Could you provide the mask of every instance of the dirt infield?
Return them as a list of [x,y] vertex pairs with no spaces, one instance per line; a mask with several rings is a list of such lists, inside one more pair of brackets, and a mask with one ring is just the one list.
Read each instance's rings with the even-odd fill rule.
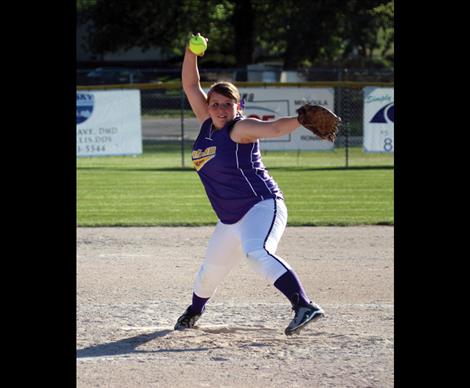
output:
[[325,309],[326,318],[312,324],[298,335],[287,337],[282,332],[293,316],[289,302],[271,285],[267,284],[244,263],[232,271],[210,301],[195,330],[173,331],[174,322],[190,302],[193,280],[203,257],[213,227],[187,228],[77,228],[77,387],[327,387],[394,387],[393,345],[394,341],[393,226],[323,227],[288,227],[276,252],[291,264],[300,277],[310,297]]

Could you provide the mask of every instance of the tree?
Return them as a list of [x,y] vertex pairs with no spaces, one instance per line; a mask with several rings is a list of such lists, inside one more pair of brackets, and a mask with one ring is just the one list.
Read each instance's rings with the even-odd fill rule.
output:
[[349,0],[342,9],[343,21],[341,28],[341,34],[344,46],[343,55],[343,63],[355,65],[359,67],[371,66],[375,61],[386,60],[387,54],[393,49],[393,27],[394,5],[393,1],[367,0]]
[[255,40],[255,15],[251,0],[239,0],[235,2],[234,12],[231,17],[235,39],[234,40],[234,53],[236,53],[236,66],[243,67],[254,62],[253,61]]
[[266,0],[90,0],[77,0],[77,7],[84,20],[93,21],[93,30],[90,36],[89,47],[92,52],[101,53],[138,46],[144,48],[159,47],[172,56],[181,56],[191,32],[198,32],[208,37],[210,49],[200,61],[206,64],[222,65],[242,67],[266,58],[280,58],[286,68],[298,68],[304,66],[342,66],[355,65],[368,66],[374,63],[383,66],[393,66],[393,0],[279,0],[275,2]]

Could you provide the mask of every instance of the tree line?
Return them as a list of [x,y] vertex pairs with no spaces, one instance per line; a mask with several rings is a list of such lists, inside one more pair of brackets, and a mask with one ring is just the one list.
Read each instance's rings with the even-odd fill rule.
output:
[[87,47],[92,53],[99,54],[138,47],[146,49],[159,47],[168,57],[180,57],[191,32],[200,33],[209,39],[209,49],[200,62],[206,65],[241,67],[261,61],[281,60],[285,69],[294,69],[316,67],[364,67],[392,69],[394,57],[394,1],[374,0],[152,0],[77,0],[77,9],[80,23],[91,22]]

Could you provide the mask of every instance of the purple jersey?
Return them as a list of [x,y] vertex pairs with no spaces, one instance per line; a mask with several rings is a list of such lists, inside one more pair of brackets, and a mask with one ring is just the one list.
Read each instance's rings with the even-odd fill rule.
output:
[[213,130],[212,119],[208,119],[202,124],[200,132],[193,146],[192,155],[192,160],[205,189],[211,204],[218,218],[225,224],[233,224],[240,220],[252,206],[261,201],[270,198],[284,198],[277,184],[268,173],[261,159],[258,139],[255,143],[243,144],[235,143],[230,137],[230,131],[237,120],[244,119],[238,115],[234,120],[219,130]]

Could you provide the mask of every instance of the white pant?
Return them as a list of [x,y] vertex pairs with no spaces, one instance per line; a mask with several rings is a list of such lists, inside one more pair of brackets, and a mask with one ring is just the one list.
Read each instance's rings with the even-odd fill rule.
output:
[[215,292],[217,287],[231,270],[243,257],[247,258],[252,268],[265,279],[272,284],[291,267],[281,258],[275,254],[279,242],[287,224],[287,209],[283,200],[266,199],[253,206],[241,220],[234,224],[224,224],[219,220],[210,239],[205,257],[195,280],[193,290],[200,298],[210,298]]

